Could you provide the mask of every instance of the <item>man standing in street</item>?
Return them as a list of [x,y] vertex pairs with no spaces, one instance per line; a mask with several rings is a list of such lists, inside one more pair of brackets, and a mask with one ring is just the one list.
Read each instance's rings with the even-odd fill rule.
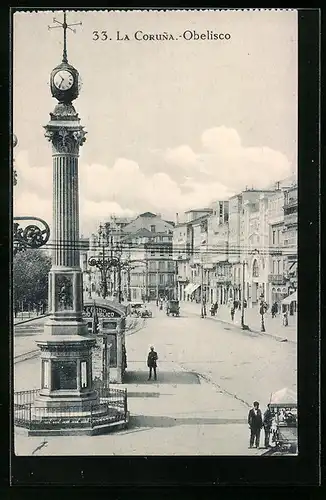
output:
[[259,402],[255,401],[253,404],[253,408],[249,411],[248,418],[248,424],[251,431],[250,438],[250,449],[255,445],[258,449],[260,441],[260,434],[263,423],[261,411],[259,408]]
[[157,362],[158,356],[156,351],[155,351],[153,346],[151,346],[150,349],[147,360],[147,365],[149,369],[149,375],[148,380],[151,380],[152,372],[153,370],[154,374],[154,380],[157,380],[156,367],[157,369]]
[[231,320],[234,321],[235,310],[233,305],[232,305],[230,313],[231,313]]
[[273,414],[270,409],[270,404],[268,404],[267,407],[266,411],[264,413],[263,419],[263,423],[265,435],[265,448],[269,447],[270,436],[273,418]]

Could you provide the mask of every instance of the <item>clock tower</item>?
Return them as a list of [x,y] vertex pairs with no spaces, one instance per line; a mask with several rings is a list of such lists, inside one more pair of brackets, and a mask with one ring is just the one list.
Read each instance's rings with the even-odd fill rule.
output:
[[38,408],[47,409],[48,417],[59,410],[63,415],[82,412],[83,416],[98,402],[98,393],[93,389],[92,378],[92,349],[96,340],[89,336],[86,324],[83,319],[83,283],[79,251],[79,214],[78,167],[79,149],[85,141],[86,132],[72,103],[78,96],[80,88],[80,79],[78,71],[67,61],[66,32],[73,25],[67,25],[64,12],[64,23],[53,20],[63,28],[64,36],[63,58],[61,63],[51,71],[50,82],[52,95],[58,102],[50,116],[50,121],[45,127],[45,135],[52,147],[53,169],[53,194],[52,267],[49,274],[48,305],[50,314],[44,328],[44,337],[37,342],[41,352],[41,389],[35,404]]

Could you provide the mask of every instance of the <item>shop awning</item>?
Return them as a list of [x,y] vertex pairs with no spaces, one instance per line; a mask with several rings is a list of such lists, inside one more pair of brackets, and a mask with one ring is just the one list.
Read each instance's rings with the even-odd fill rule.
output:
[[297,300],[297,293],[295,290],[295,292],[291,294],[284,299],[283,298],[282,304],[290,304],[292,302],[296,302]]
[[297,394],[292,390],[288,388],[284,388],[272,394],[271,393],[270,404],[273,405],[277,405],[282,404],[285,406],[290,406],[297,403]]
[[295,274],[297,271],[297,261],[291,263],[288,269],[288,272],[291,276],[291,274]]
[[196,289],[200,287],[201,285],[197,283],[189,283],[185,288],[184,292],[185,292],[186,295],[192,295]]

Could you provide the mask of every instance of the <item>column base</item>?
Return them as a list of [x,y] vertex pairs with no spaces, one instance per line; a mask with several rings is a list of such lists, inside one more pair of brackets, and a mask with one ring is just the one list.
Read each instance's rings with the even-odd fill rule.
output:
[[53,317],[49,317],[51,318],[45,323],[44,328],[44,337],[61,336],[69,336],[67,337],[76,336],[88,336],[88,331],[87,324],[83,320],[79,320],[67,318],[54,319]]
[[50,391],[46,389],[41,389],[38,396],[34,401],[34,405],[35,409],[40,408],[47,412],[51,412],[51,410],[58,410],[69,413],[89,411],[91,406],[99,404],[99,397],[97,391],[93,389],[83,390],[58,390]]

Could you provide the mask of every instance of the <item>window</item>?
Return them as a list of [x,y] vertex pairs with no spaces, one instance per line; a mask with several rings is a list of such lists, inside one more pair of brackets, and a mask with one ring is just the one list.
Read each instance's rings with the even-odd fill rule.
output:
[[152,232],[155,232],[156,226],[155,225],[151,225],[150,227],[150,231]]
[[161,274],[159,276],[159,283],[162,284],[164,283],[164,276],[165,275]]
[[259,277],[259,269],[257,260],[255,260],[253,264],[253,277]]
[[274,229],[272,232],[272,243],[274,246],[275,242],[275,238],[276,232]]
[[160,271],[164,271],[165,267],[165,263],[164,261],[160,261],[159,264],[159,269]]
[[109,352],[109,366],[112,367],[117,367],[117,338],[116,334],[108,334],[107,337],[107,344]]

